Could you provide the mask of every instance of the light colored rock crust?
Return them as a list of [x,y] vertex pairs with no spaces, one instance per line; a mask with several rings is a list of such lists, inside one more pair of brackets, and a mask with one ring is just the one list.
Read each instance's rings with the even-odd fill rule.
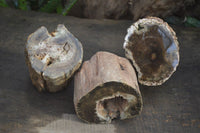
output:
[[56,31],[49,34],[46,28],[43,26],[37,30],[28,37],[27,43],[25,49],[26,62],[29,68],[30,75],[33,85],[40,91],[44,91],[46,90],[50,92],[54,92],[58,91],[62,89],[66,86],[67,82],[67,81],[80,66],[82,62],[83,56],[83,50],[82,45],[65,27],[65,26],[60,24],[59,26],[58,24]]

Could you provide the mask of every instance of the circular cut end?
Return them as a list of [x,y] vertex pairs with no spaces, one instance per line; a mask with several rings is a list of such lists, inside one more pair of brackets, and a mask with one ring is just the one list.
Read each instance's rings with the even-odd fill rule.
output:
[[90,123],[110,123],[112,120],[117,119],[122,119],[120,120],[131,118],[140,113],[142,106],[142,102],[140,94],[133,89],[133,88],[127,85],[117,82],[108,82],[104,84],[97,87],[85,96],[81,98],[76,108],[77,114],[81,119]]
[[126,53],[126,57],[130,59],[132,62],[138,73],[138,79],[141,84],[147,85],[151,86],[160,85],[170,78],[169,77],[173,74],[173,73],[178,65],[179,61],[179,48],[177,38],[175,33],[169,25],[161,20],[161,19],[153,17],[148,17],[150,18],[141,19],[132,25],[128,30],[128,32],[125,38],[124,47]]
[[[28,38],[26,47],[25,52],[26,52],[27,60],[29,66],[31,78],[33,82],[33,83],[40,91],[45,90],[49,90],[47,91],[54,92],[60,90],[65,86],[67,81],[80,66],[82,61],[83,56],[83,52],[82,45],[65,27],[64,25],[58,25],[56,31],[49,34],[46,28],[44,27],[39,28],[38,30],[31,34]],[[37,77],[37,74],[40,75],[41,79]],[[32,74],[33,70],[36,74]],[[40,81],[43,80],[43,82]]]

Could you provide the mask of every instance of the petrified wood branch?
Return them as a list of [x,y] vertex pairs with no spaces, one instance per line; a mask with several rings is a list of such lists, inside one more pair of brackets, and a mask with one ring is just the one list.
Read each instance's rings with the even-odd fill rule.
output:
[[142,106],[142,100],[135,72],[132,66],[127,59],[118,56],[111,53],[105,52],[97,52],[89,61],[85,61],[80,71],[75,75],[74,94],[74,99],[75,109],[77,114],[79,118],[87,122],[92,123],[98,123],[111,122],[112,119],[124,119],[131,118],[140,113]]
[[[74,15],[79,17],[96,18],[106,18],[115,19],[132,18],[135,20],[148,16],[155,16],[164,18],[165,17],[169,15],[171,15],[175,13],[184,16],[184,12],[183,14],[178,13],[182,10],[182,11],[188,7],[194,7],[194,5],[198,3],[197,0],[146,0],[79,0],[75,5],[70,11],[70,15]],[[197,16],[199,16],[198,11],[197,15],[198,14]]]
[[46,28],[44,27],[39,28],[38,30],[31,34],[28,38],[25,50],[26,62],[29,68],[30,75],[33,85],[40,91],[44,91],[46,90],[50,92],[55,92],[60,90],[66,86],[67,82],[67,81],[80,66],[82,62],[83,54],[82,44],[66,29],[64,25],[58,25],[56,31],[49,34]]
[[129,58],[132,62],[138,73],[138,79],[141,84],[152,86],[156,85],[160,85],[169,79],[169,78],[177,68],[179,61],[179,48],[177,38],[175,33],[169,25],[161,20],[161,19],[153,17],[151,17],[147,18],[141,19],[132,25],[128,30],[128,32],[125,38],[124,47],[126,54],[127,58]]

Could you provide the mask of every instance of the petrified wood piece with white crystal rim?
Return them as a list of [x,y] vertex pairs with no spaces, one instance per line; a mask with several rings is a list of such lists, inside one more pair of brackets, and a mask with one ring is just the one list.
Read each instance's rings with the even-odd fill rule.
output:
[[132,62],[138,73],[138,81],[142,84],[150,86],[160,85],[170,78],[171,75],[175,72],[177,67],[179,63],[179,47],[176,35],[172,28],[165,22],[162,20],[158,18],[154,17],[149,17],[147,18],[141,19],[136,22],[132,25],[131,25],[125,38],[125,41],[123,46],[125,50],[126,57],[130,59]]

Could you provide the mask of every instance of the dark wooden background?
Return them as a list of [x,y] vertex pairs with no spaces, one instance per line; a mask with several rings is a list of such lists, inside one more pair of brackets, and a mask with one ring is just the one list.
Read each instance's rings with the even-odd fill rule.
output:
[[140,85],[141,92],[143,97],[144,105],[142,113],[133,119],[122,121],[115,121],[111,124],[100,125],[92,124],[87,124],[78,119],[75,114],[73,103],[73,77],[67,87],[62,91],[54,94],[48,93],[40,93],[32,86],[27,67],[24,58],[24,45],[29,34],[33,32],[42,25],[47,27],[50,32],[54,30],[58,24],[63,24],[82,42],[84,50],[84,60],[87,60],[98,51],[108,51],[124,57],[124,51],[122,47],[127,28],[132,24],[132,21],[120,20],[121,21],[105,20],[95,20],[81,19],[73,17],[65,17],[60,15],[31,12],[26,12],[5,8],[0,8],[0,133],[78,133],[76,132],[91,133],[95,132],[102,133],[130,133],[134,132],[141,133],[200,133],[200,29],[196,28],[191,28],[172,26],[176,32],[180,43],[180,64],[177,70],[167,82],[160,86],[154,87],[149,87]]

